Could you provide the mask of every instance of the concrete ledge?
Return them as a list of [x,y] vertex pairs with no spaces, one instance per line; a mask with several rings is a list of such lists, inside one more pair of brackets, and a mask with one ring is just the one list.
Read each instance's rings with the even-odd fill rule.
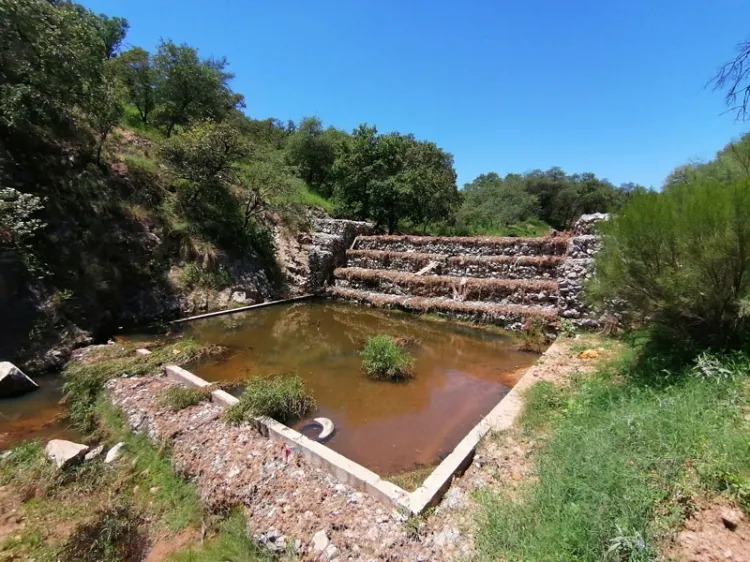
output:
[[310,294],[292,298],[265,302],[252,305],[218,311],[189,317],[172,321],[171,324],[178,324],[208,318],[236,313],[283,304],[287,304],[311,299],[317,296]]
[[[523,409],[522,392],[537,382],[533,365],[503,399],[466,435],[446,458],[441,462],[416,491],[409,493],[392,483],[384,480],[377,474],[327,447],[268,417],[257,418],[251,422],[261,434],[273,440],[284,442],[299,452],[314,466],[327,472],[343,483],[373,496],[385,503],[413,514],[419,514],[429,507],[436,505],[450,486],[454,477],[466,469],[473,459],[477,445],[489,431],[502,431],[511,427]],[[205,387],[211,384],[180,367],[172,365],[164,367],[168,378],[189,386]],[[212,401],[223,406],[230,406],[239,400],[221,389],[212,393]],[[546,353],[561,344],[554,342]]]
[[186,370],[176,365],[169,365],[163,368],[168,379],[193,387],[201,387],[199,388],[210,386],[210,383]]

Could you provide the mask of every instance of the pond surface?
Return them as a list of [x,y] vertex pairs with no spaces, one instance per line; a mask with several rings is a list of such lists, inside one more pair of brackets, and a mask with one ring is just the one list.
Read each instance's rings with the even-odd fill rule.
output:
[[63,380],[61,376],[43,376],[35,379],[40,388],[22,396],[10,399],[0,399],[0,451],[9,448],[26,440],[46,440],[54,438],[71,438],[76,434],[67,430],[64,423],[58,420],[64,412],[64,406],[58,403],[62,396],[62,388]]
[[[327,446],[380,474],[394,474],[440,461],[502,398],[538,356],[516,350],[513,339],[484,330],[418,318],[407,314],[367,308],[331,301],[312,301],[288,306],[279,306],[196,321],[185,327],[186,333],[205,343],[221,344],[230,350],[227,356],[186,367],[207,380],[238,380],[253,375],[268,375],[292,372],[298,373],[313,392],[319,409],[294,426],[297,430],[319,415],[333,420],[337,430]],[[381,332],[395,337],[416,338],[420,343],[409,350],[415,355],[415,378],[405,383],[375,382],[363,375],[359,353],[368,337]]]

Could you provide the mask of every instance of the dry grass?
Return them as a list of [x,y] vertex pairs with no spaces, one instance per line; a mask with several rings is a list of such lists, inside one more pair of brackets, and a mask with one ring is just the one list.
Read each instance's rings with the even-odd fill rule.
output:
[[[521,301],[534,300],[539,292],[556,293],[559,284],[554,280],[500,279],[488,279],[464,277],[426,275],[422,276],[407,272],[353,268],[340,268],[335,270],[334,275],[337,279],[344,279],[351,282],[358,282],[368,288],[377,289],[389,289],[383,285],[391,284],[406,290],[414,296],[431,297],[440,297],[451,296],[458,300],[481,301],[491,299],[501,299],[513,297]],[[531,299],[526,298],[527,293],[531,295]]]
[[423,313],[447,314],[478,317],[486,321],[507,321],[511,319],[522,321],[527,318],[537,316],[545,318],[551,321],[557,319],[557,310],[552,308],[535,308],[518,305],[503,305],[488,303],[454,301],[440,298],[411,297],[367,292],[362,290],[333,287],[328,291],[332,296],[373,306],[385,308],[396,308]]
[[546,254],[563,255],[567,249],[569,236],[565,235],[550,237],[431,237],[390,235],[392,236],[362,236],[358,238],[358,245],[365,248],[369,246],[381,244],[385,246],[401,243],[417,247],[427,247],[446,244],[453,246],[476,247],[487,246],[501,248],[524,245],[535,246],[539,254]]

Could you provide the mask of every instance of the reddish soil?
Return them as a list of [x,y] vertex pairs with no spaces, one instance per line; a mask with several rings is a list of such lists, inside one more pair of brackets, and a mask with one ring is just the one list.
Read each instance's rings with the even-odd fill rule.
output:
[[750,520],[736,505],[722,499],[713,502],[702,500],[698,502],[698,508],[686,522],[684,528],[665,549],[667,558],[676,562],[717,562],[721,561],[750,562]]

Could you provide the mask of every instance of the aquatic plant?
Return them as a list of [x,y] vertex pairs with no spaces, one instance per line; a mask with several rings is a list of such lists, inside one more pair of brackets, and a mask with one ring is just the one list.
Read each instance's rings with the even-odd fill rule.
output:
[[413,377],[412,369],[415,358],[407,351],[392,337],[385,335],[376,335],[368,339],[363,350],[360,354],[363,359],[363,367],[367,375],[371,378],[377,380],[398,381]]
[[247,421],[260,416],[267,416],[282,422],[300,418],[316,407],[316,403],[312,394],[299,376],[292,374],[286,374],[268,378],[256,376],[249,379],[238,403],[228,408],[224,415],[226,421],[237,424]]

